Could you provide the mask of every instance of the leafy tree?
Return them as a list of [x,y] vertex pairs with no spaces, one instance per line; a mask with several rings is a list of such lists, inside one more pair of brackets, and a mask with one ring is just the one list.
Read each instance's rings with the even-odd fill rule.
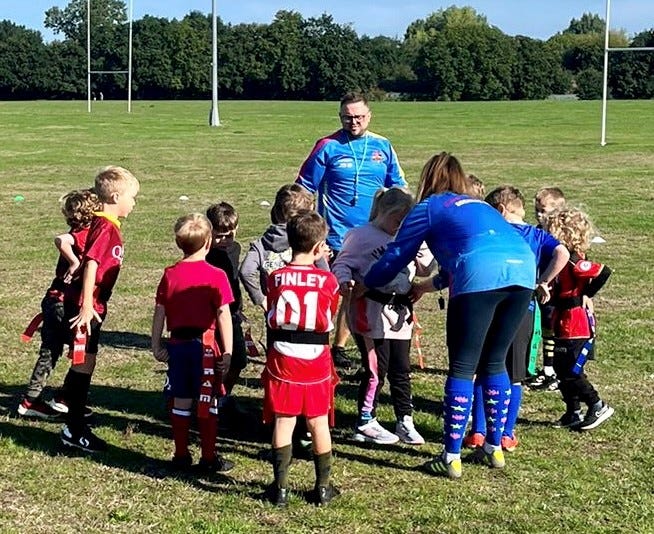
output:
[[591,100],[600,99],[602,96],[602,71],[592,68],[587,68],[576,75],[576,94],[583,100]]
[[297,98],[301,96],[308,80],[308,72],[303,60],[302,50],[305,44],[304,35],[305,22],[303,18],[298,12],[290,11],[278,11],[272,23],[268,28],[268,37],[270,44],[272,67],[270,74],[270,87],[269,98]]
[[46,85],[48,78],[46,49],[40,33],[15,24],[4,19],[0,24],[0,99],[21,99],[36,98],[42,95],[46,90]]
[[[630,52],[626,53],[611,53],[611,62],[609,72],[609,84],[613,96],[617,98],[654,98],[654,55],[650,52]],[[654,47],[654,28],[637,34],[631,43],[629,47]]]
[[605,22],[599,15],[590,13],[584,13],[580,19],[572,19],[567,29],[562,32],[565,34],[573,34],[577,35],[584,34],[604,34],[605,30]]
[[551,48],[547,48],[542,41],[523,36],[517,36],[513,39],[516,50],[516,60],[512,72],[513,86],[512,99],[542,99],[555,92],[555,89],[559,89],[557,82],[563,77],[563,73],[558,56]]

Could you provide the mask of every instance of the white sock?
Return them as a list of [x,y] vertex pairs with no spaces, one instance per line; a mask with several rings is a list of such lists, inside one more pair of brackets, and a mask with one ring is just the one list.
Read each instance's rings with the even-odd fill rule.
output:
[[553,366],[544,366],[543,369],[545,376],[554,376],[555,374],[555,370],[554,372]]
[[452,461],[456,460],[460,460],[461,456],[460,453],[451,453],[445,452],[444,455],[444,459],[446,464],[450,464]]
[[486,454],[491,454],[496,451],[501,449],[501,445],[493,445],[485,441],[483,445],[483,449]]

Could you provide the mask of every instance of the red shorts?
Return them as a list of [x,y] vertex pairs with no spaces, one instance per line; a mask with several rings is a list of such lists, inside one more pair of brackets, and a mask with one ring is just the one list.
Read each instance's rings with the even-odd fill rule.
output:
[[263,423],[271,423],[276,415],[291,416],[303,416],[310,418],[329,415],[330,425],[334,425],[334,403],[335,387],[338,382],[338,377],[335,372],[321,381],[309,383],[298,383],[281,380],[270,375],[267,369],[263,369],[262,378],[264,393]]

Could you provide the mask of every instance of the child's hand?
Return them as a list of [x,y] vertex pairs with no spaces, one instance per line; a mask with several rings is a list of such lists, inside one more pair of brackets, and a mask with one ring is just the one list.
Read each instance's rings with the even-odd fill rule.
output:
[[75,262],[70,263],[68,268],[64,275],[63,280],[65,284],[69,284],[72,282],[73,276],[78,269],[80,265],[79,259]]
[[538,301],[542,304],[547,303],[551,297],[549,284],[546,282],[540,282],[536,288],[536,293]]
[[215,367],[216,367],[216,371],[224,375],[228,372],[231,364],[231,360],[232,356],[231,353],[225,352],[217,359]]
[[156,360],[163,363],[167,363],[169,360],[169,355],[167,349],[164,347],[160,346],[153,349],[153,353]]
[[364,296],[366,292],[369,289],[362,283],[354,283],[350,293],[351,298],[358,299]]
[[428,279],[421,282],[413,284],[409,296],[411,301],[414,303],[418,302],[424,294],[433,291],[434,286],[433,285],[432,279]]
[[583,294],[582,299],[582,304],[583,308],[587,310],[590,315],[594,315],[594,306],[593,302],[591,298]]
[[85,327],[87,333],[91,333],[91,324],[94,319],[99,323],[101,323],[102,319],[95,309],[91,306],[87,307],[82,306],[79,314],[70,319],[71,329],[75,329],[77,327]]
[[355,282],[353,280],[349,280],[349,281],[344,282],[339,285],[339,292],[341,296],[346,297],[350,296],[350,295],[352,291],[355,286]]

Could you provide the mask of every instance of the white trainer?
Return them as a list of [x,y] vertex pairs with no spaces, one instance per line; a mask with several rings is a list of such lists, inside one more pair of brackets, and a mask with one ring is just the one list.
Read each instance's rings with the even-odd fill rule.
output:
[[400,438],[395,434],[390,432],[380,425],[376,418],[363,425],[355,427],[353,439],[360,442],[367,442],[385,445],[397,443]]
[[415,428],[412,416],[405,415],[401,421],[397,421],[395,431],[396,434],[402,442],[412,445],[421,445],[425,443],[425,439],[421,435]]

